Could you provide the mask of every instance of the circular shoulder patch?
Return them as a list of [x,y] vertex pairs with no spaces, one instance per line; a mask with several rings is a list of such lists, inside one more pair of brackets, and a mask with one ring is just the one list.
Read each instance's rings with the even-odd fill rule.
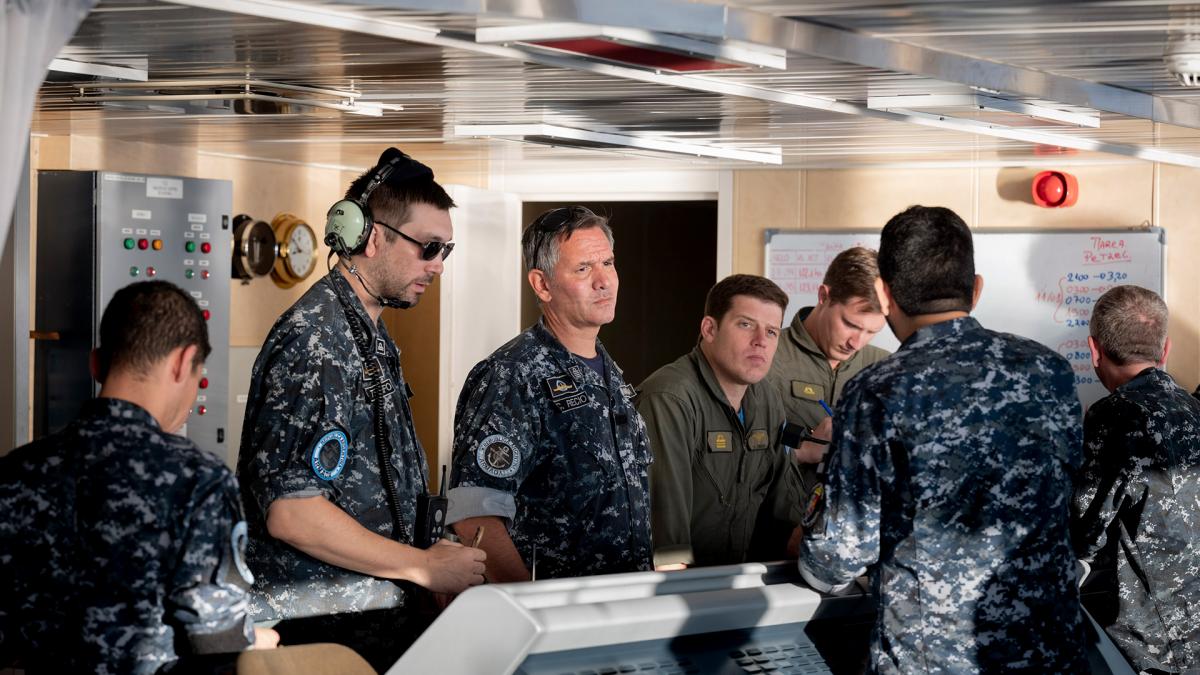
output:
[[342,472],[348,459],[348,439],[345,433],[338,428],[327,432],[315,443],[311,455],[311,465],[314,472],[320,479],[327,481],[335,480]]
[[248,542],[248,533],[246,521],[240,521],[233,527],[230,542],[233,560],[237,571],[246,583],[253,586],[254,581],[254,577],[246,562],[246,550]]
[[476,453],[478,466],[488,475],[498,478],[507,478],[516,474],[520,467],[521,461],[520,453],[514,445],[504,437],[500,435],[490,435],[478,444]]

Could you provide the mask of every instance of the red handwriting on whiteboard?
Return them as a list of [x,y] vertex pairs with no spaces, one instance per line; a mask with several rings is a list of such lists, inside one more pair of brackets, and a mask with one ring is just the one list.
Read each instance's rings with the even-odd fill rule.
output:
[[1090,246],[1082,252],[1082,265],[1101,265],[1115,263],[1126,263],[1132,261],[1124,239],[1099,236],[1090,236],[1089,240]]

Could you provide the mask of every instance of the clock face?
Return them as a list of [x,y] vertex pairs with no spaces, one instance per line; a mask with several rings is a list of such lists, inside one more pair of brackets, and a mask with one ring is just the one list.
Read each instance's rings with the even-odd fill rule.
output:
[[313,271],[316,262],[315,251],[316,240],[312,230],[307,224],[301,223],[292,229],[287,241],[288,250],[287,263],[292,274],[300,279],[305,278]]

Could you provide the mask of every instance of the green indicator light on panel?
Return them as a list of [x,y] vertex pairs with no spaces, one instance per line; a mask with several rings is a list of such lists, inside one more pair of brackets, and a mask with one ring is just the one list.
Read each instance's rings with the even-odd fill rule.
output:
[[185,270],[185,276],[188,280],[193,278],[195,274],[194,270],[193,270],[189,268]]
[[135,240],[132,238],[125,238],[123,242],[124,249],[130,250],[134,248],[135,244]]
[[191,253],[196,251],[196,245],[194,241],[189,241],[185,243],[185,248],[186,252]]
[[131,277],[137,277],[140,273],[140,271],[138,267],[134,266],[130,268],[130,272],[129,272]]

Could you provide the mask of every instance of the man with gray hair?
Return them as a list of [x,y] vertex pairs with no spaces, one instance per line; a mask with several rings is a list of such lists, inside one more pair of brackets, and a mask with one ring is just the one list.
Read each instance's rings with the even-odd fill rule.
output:
[[606,219],[579,205],[545,212],[524,230],[522,246],[527,278],[541,305],[542,319],[475,366],[464,383],[455,414],[454,455],[447,521],[464,541],[474,541],[487,552],[487,578],[494,583],[537,579],[647,570],[652,566],[647,468],[651,459],[645,424],[633,404],[634,391],[598,339],[599,328],[614,319],[618,287],[611,232]]
[[1169,351],[1167,306],[1155,292],[1129,285],[1113,287],[1101,296],[1093,310],[1088,341],[1095,373],[1111,394],[1095,403],[1087,412],[1084,425],[1085,460],[1077,478],[1072,507],[1072,539],[1077,556],[1089,567],[1094,560],[1115,564],[1115,590],[1105,597],[1110,606],[1093,609],[1108,633],[1137,671],[1175,673],[1200,668],[1200,489],[1200,403],[1179,386],[1162,368]]

